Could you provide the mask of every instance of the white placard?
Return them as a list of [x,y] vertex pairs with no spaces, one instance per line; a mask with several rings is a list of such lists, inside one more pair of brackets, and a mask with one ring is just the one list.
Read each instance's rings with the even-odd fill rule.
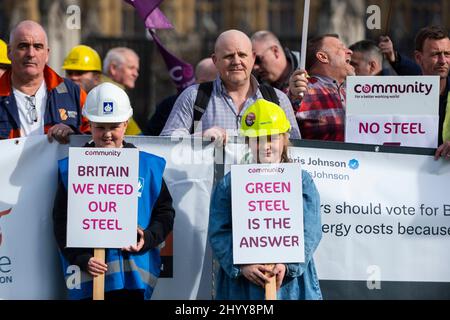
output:
[[433,156],[369,152],[350,150],[303,148],[290,148],[291,160],[302,164],[303,169],[309,172],[314,180],[321,198],[322,225],[323,236],[319,247],[315,255],[315,261],[320,279],[329,280],[386,281],[450,282],[450,276],[448,269],[450,238],[450,200],[448,196],[450,176],[450,163],[445,160],[434,161]]
[[390,144],[406,146],[436,148],[438,139],[439,103],[439,76],[387,76],[375,77],[347,77],[347,95],[345,141],[355,143]]
[[436,116],[413,116],[373,115],[351,115],[346,117],[346,142],[369,144],[391,145],[430,148],[436,148],[438,140],[437,120]]
[[138,169],[139,163],[139,151],[135,149],[77,148],[69,148],[68,208],[67,247],[104,248],[120,248],[136,244],[137,238]]
[[233,165],[231,169],[232,193],[233,264],[266,263],[279,263],[304,262],[303,212],[301,168],[299,164],[267,164]]

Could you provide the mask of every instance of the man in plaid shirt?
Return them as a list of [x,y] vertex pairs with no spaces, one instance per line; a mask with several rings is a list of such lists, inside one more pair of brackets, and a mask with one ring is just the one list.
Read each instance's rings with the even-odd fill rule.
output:
[[309,40],[306,59],[306,69],[310,71],[311,77],[307,80],[305,70],[298,70],[294,72],[289,81],[290,98],[294,108],[301,133],[303,139],[344,141],[345,131],[345,104],[346,100],[345,87],[345,80],[347,75],[354,75],[354,69],[350,64],[352,52],[339,39],[337,35],[331,35],[329,34]]

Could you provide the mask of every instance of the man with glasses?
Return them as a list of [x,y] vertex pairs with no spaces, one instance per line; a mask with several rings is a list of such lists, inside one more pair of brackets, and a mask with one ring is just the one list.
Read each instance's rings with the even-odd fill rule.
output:
[[345,104],[346,100],[345,83],[346,75],[354,75],[354,68],[350,65],[352,53],[339,39],[337,35],[327,34],[308,41],[308,45],[306,57],[306,68],[311,76],[308,80],[305,70],[296,70],[290,78],[289,86],[291,101],[295,110],[302,137],[306,139],[340,141],[344,142],[345,134]]
[[33,21],[27,20],[19,23],[10,33],[10,42],[8,48],[8,55],[11,61],[11,68],[0,79],[0,139],[4,139],[47,134],[50,143],[55,139],[61,143],[69,143],[69,135],[88,131],[88,124],[86,120],[82,121],[81,109],[87,94],[71,81],[61,77],[47,65],[49,56],[48,39],[46,33],[41,25]]
[[287,94],[289,86],[289,78],[294,71],[298,68],[299,64],[300,56],[299,52],[291,51],[287,48],[283,49],[278,38],[271,31],[261,30],[253,34],[251,38],[253,51],[256,53],[255,63],[253,67],[253,73],[257,76],[258,80],[263,81],[280,90]]

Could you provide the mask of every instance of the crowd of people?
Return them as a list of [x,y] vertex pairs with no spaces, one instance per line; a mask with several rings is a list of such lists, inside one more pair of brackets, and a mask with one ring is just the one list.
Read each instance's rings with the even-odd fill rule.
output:
[[[40,24],[27,20],[19,23],[11,30],[8,45],[0,39],[0,140],[46,134],[50,142],[69,143],[72,134],[92,134],[93,141],[85,147],[135,148],[124,140],[125,135],[145,134],[167,136],[201,136],[225,145],[230,136],[246,136],[257,163],[281,163],[287,161],[285,155],[289,139],[307,139],[345,142],[346,89],[345,84],[347,76],[420,75],[438,75],[440,80],[439,97],[439,141],[435,156],[450,159],[450,42],[448,30],[439,26],[424,27],[417,34],[413,61],[404,53],[397,52],[389,36],[380,37],[379,41],[362,40],[347,47],[336,34],[323,34],[308,40],[305,71],[299,67],[300,53],[282,47],[276,35],[266,30],[257,31],[251,37],[238,30],[226,30],[217,37],[212,56],[200,61],[196,68],[196,83],[178,94],[166,98],[159,103],[142,131],[132,117],[132,108],[126,91],[133,90],[139,75],[140,57],[130,48],[120,47],[110,49],[103,60],[95,50],[85,45],[77,45],[67,54],[62,67],[65,77],[59,75],[47,65],[50,53],[46,32]],[[139,161],[152,175],[146,197],[139,202],[139,227],[137,231],[138,244],[122,250],[108,250],[106,262],[97,261],[90,250],[65,248],[67,210],[67,161],[60,163],[60,182],[54,208],[55,235],[59,246],[63,265],[75,264],[94,277],[108,271],[107,291],[111,291],[111,298],[136,297],[140,299],[151,297],[154,282],[140,277],[137,271],[141,267],[150,273],[152,279],[157,277],[158,246],[172,230],[175,214],[170,193],[163,179],[164,159],[141,152]],[[233,265],[231,231],[231,178],[229,174],[215,186],[211,201],[209,236],[213,251],[220,264],[216,297],[224,299],[263,299],[264,284],[269,281],[268,274],[276,277],[279,299],[321,299],[321,294],[312,256],[321,238],[319,195],[309,174],[303,170],[302,175],[306,258],[303,264],[276,264],[272,270],[263,265]],[[101,113],[101,104],[112,96],[117,96],[121,106],[112,113]],[[108,270],[108,264],[113,264],[118,259],[129,261],[129,269],[119,271]],[[265,129],[255,136],[248,136],[248,117],[251,112],[254,128]],[[72,293],[74,298],[89,298],[88,286]],[[257,143],[251,144],[249,139],[256,139]]]

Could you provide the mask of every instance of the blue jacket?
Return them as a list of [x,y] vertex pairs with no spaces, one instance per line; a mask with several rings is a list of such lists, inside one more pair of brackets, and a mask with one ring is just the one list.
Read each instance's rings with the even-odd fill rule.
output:
[[[136,253],[125,252],[119,249],[106,249],[106,262],[108,269],[105,278],[105,291],[125,289],[130,290],[143,290],[145,299],[150,299],[159,276],[161,264],[159,251],[157,247],[172,229],[173,225],[174,210],[171,204],[172,200],[169,193],[170,203],[165,206],[167,213],[158,212],[162,208],[160,204],[161,193],[168,193],[162,178],[165,165],[165,160],[154,155],[139,151],[139,178],[141,187],[139,191],[140,195],[138,199],[138,226],[144,230],[145,246],[140,252]],[[86,271],[87,262],[93,255],[91,249],[73,248],[65,248],[65,238],[67,215],[67,201],[68,157],[59,161],[59,172],[63,191],[59,190],[55,201],[54,216],[54,223],[55,235],[61,251],[61,258],[64,275],[68,284],[73,276],[73,269],[68,267],[72,264],[79,265],[83,271]],[[81,285],[77,288],[72,288],[68,291],[70,299],[80,299],[92,297],[92,278],[87,272],[81,272]],[[165,219],[158,219],[157,215],[165,215]],[[162,230],[150,230],[155,227]],[[153,235],[148,236],[149,229]],[[156,205],[158,211],[154,211]],[[155,226],[151,226],[155,222]]]
[[[232,224],[231,199],[231,176],[229,172],[215,187],[211,200],[209,224],[209,240],[214,254],[220,265],[216,279],[216,299],[264,300],[264,289],[255,285],[239,273],[239,266],[233,264]],[[286,263],[287,269],[281,288],[277,293],[278,300],[305,300],[322,299],[319,282],[314,263],[313,255],[322,237],[319,194],[311,177],[306,171],[302,170],[303,203],[304,217],[305,263]]]
[[[89,127],[88,122],[81,114],[82,107],[86,98],[86,93],[70,80],[58,76],[50,67],[46,66],[44,70],[44,78],[47,88],[47,105],[45,106],[44,123],[44,131],[46,134],[50,127],[58,123],[62,123],[68,125],[77,133],[84,133],[89,132]],[[20,122],[18,110],[11,83],[11,72],[9,69],[0,79],[0,139],[16,138],[20,136]]]

